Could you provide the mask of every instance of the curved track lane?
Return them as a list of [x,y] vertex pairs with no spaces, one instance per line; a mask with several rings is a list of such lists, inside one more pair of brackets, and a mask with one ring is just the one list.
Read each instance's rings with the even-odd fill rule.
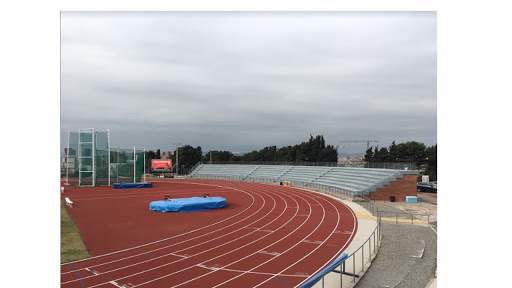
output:
[[[110,187],[92,188],[74,188],[61,197],[70,197],[78,205],[68,210],[79,228],[86,243],[95,256],[90,259],[61,264],[61,287],[251,287],[296,287],[318,272],[340,255],[352,240],[357,230],[357,221],[352,210],[342,203],[324,195],[298,189],[271,185],[227,181],[183,180],[153,181],[154,188],[118,192]],[[192,197],[202,193],[225,197],[228,201],[228,208],[210,211],[187,213],[162,213],[151,211],[147,208],[150,201],[158,200],[165,195],[176,197]],[[136,237],[120,243],[103,243],[124,228],[139,229],[143,224],[148,237]],[[125,209],[111,211],[94,207],[115,203],[119,201],[135,209],[142,204],[148,205],[137,211],[138,221],[132,222],[125,219],[132,211]],[[91,219],[111,218],[91,225]],[[104,231],[114,229],[105,237],[95,231]],[[116,221],[121,222],[123,227],[116,227]]]

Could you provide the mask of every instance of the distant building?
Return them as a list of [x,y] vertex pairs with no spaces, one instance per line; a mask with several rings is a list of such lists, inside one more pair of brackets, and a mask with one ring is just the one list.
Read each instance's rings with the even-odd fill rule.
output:
[[69,167],[69,170],[73,171],[77,169],[76,155],[76,151],[73,149],[69,149],[69,159],[68,156],[68,149],[64,147],[64,154],[61,155],[60,165],[61,169],[61,176],[64,177],[66,176],[66,172]]
[[342,157],[338,158],[338,166],[345,167],[363,167],[364,165],[364,157],[362,156],[356,156],[354,157]]
[[174,155],[174,151],[168,151],[166,152],[161,152],[161,159],[172,159],[170,158]]

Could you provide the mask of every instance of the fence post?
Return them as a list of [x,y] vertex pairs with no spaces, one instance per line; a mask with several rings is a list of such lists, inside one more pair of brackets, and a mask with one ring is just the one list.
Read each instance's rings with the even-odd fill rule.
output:
[[374,254],[376,251],[376,247],[377,243],[376,245],[375,234],[375,230],[373,234],[374,242]]
[[364,244],[366,243],[363,243],[362,248],[362,262],[361,271],[365,270],[364,269]]
[[344,262],[346,261],[344,261],[339,265],[340,273],[340,288],[344,287],[343,286],[343,282],[342,279],[344,270],[342,270],[342,264],[344,267]]
[[369,257],[369,261],[371,261],[371,239],[370,237],[368,243],[369,241],[369,253],[368,251]]
[[355,268],[355,253],[352,258],[353,258],[353,280],[354,284],[356,282],[355,279],[355,273],[356,275]]

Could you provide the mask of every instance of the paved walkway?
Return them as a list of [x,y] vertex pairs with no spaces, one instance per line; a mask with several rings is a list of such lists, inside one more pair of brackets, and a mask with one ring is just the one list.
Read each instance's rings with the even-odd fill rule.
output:
[[365,274],[355,287],[360,288],[386,287],[393,288],[437,288],[436,272],[437,246],[437,237],[436,226],[426,226],[427,221],[437,224],[437,199],[435,194],[425,193],[418,193],[418,203],[377,203],[378,208],[383,211],[398,213],[408,212],[416,214],[429,215],[428,217],[419,216],[413,223],[421,225],[410,225],[411,219],[398,219],[398,225],[393,217],[382,218],[382,242],[377,256]]
[[[428,222],[437,225],[437,198],[428,193],[418,193],[418,203],[377,202],[374,204],[379,210],[388,212],[381,214],[381,225],[382,241],[376,257],[364,273],[358,283],[352,284],[352,278],[344,275],[341,286],[339,274],[331,273],[326,276],[324,283],[318,283],[313,287],[337,288],[341,287],[346,288],[354,287],[359,288],[437,288],[436,269],[437,247],[437,237],[436,226],[428,226]],[[350,206],[355,212],[359,222],[358,231],[354,240],[344,253],[350,254],[359,248],[371,234],[375,228],[377,221],[377,215],[373,215],[356,203],[344,200],[343,202]],[[403,213],[413,213],[420,216],[413,219]]]

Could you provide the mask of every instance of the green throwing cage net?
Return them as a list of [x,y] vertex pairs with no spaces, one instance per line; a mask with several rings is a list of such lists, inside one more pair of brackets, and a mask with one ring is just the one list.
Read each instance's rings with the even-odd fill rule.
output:
[[110,135],[109,130],[105,131],[96,131],[91,128],[89,129],[81,129],[77,132],[68,132],[68,147],[66,151],[66,183],[70,185],[87,186],[104,186],[119,182],[132,183],[140,182],[143,176],[144,170],[144,163],[145,151],[133,149],[110,148]]

